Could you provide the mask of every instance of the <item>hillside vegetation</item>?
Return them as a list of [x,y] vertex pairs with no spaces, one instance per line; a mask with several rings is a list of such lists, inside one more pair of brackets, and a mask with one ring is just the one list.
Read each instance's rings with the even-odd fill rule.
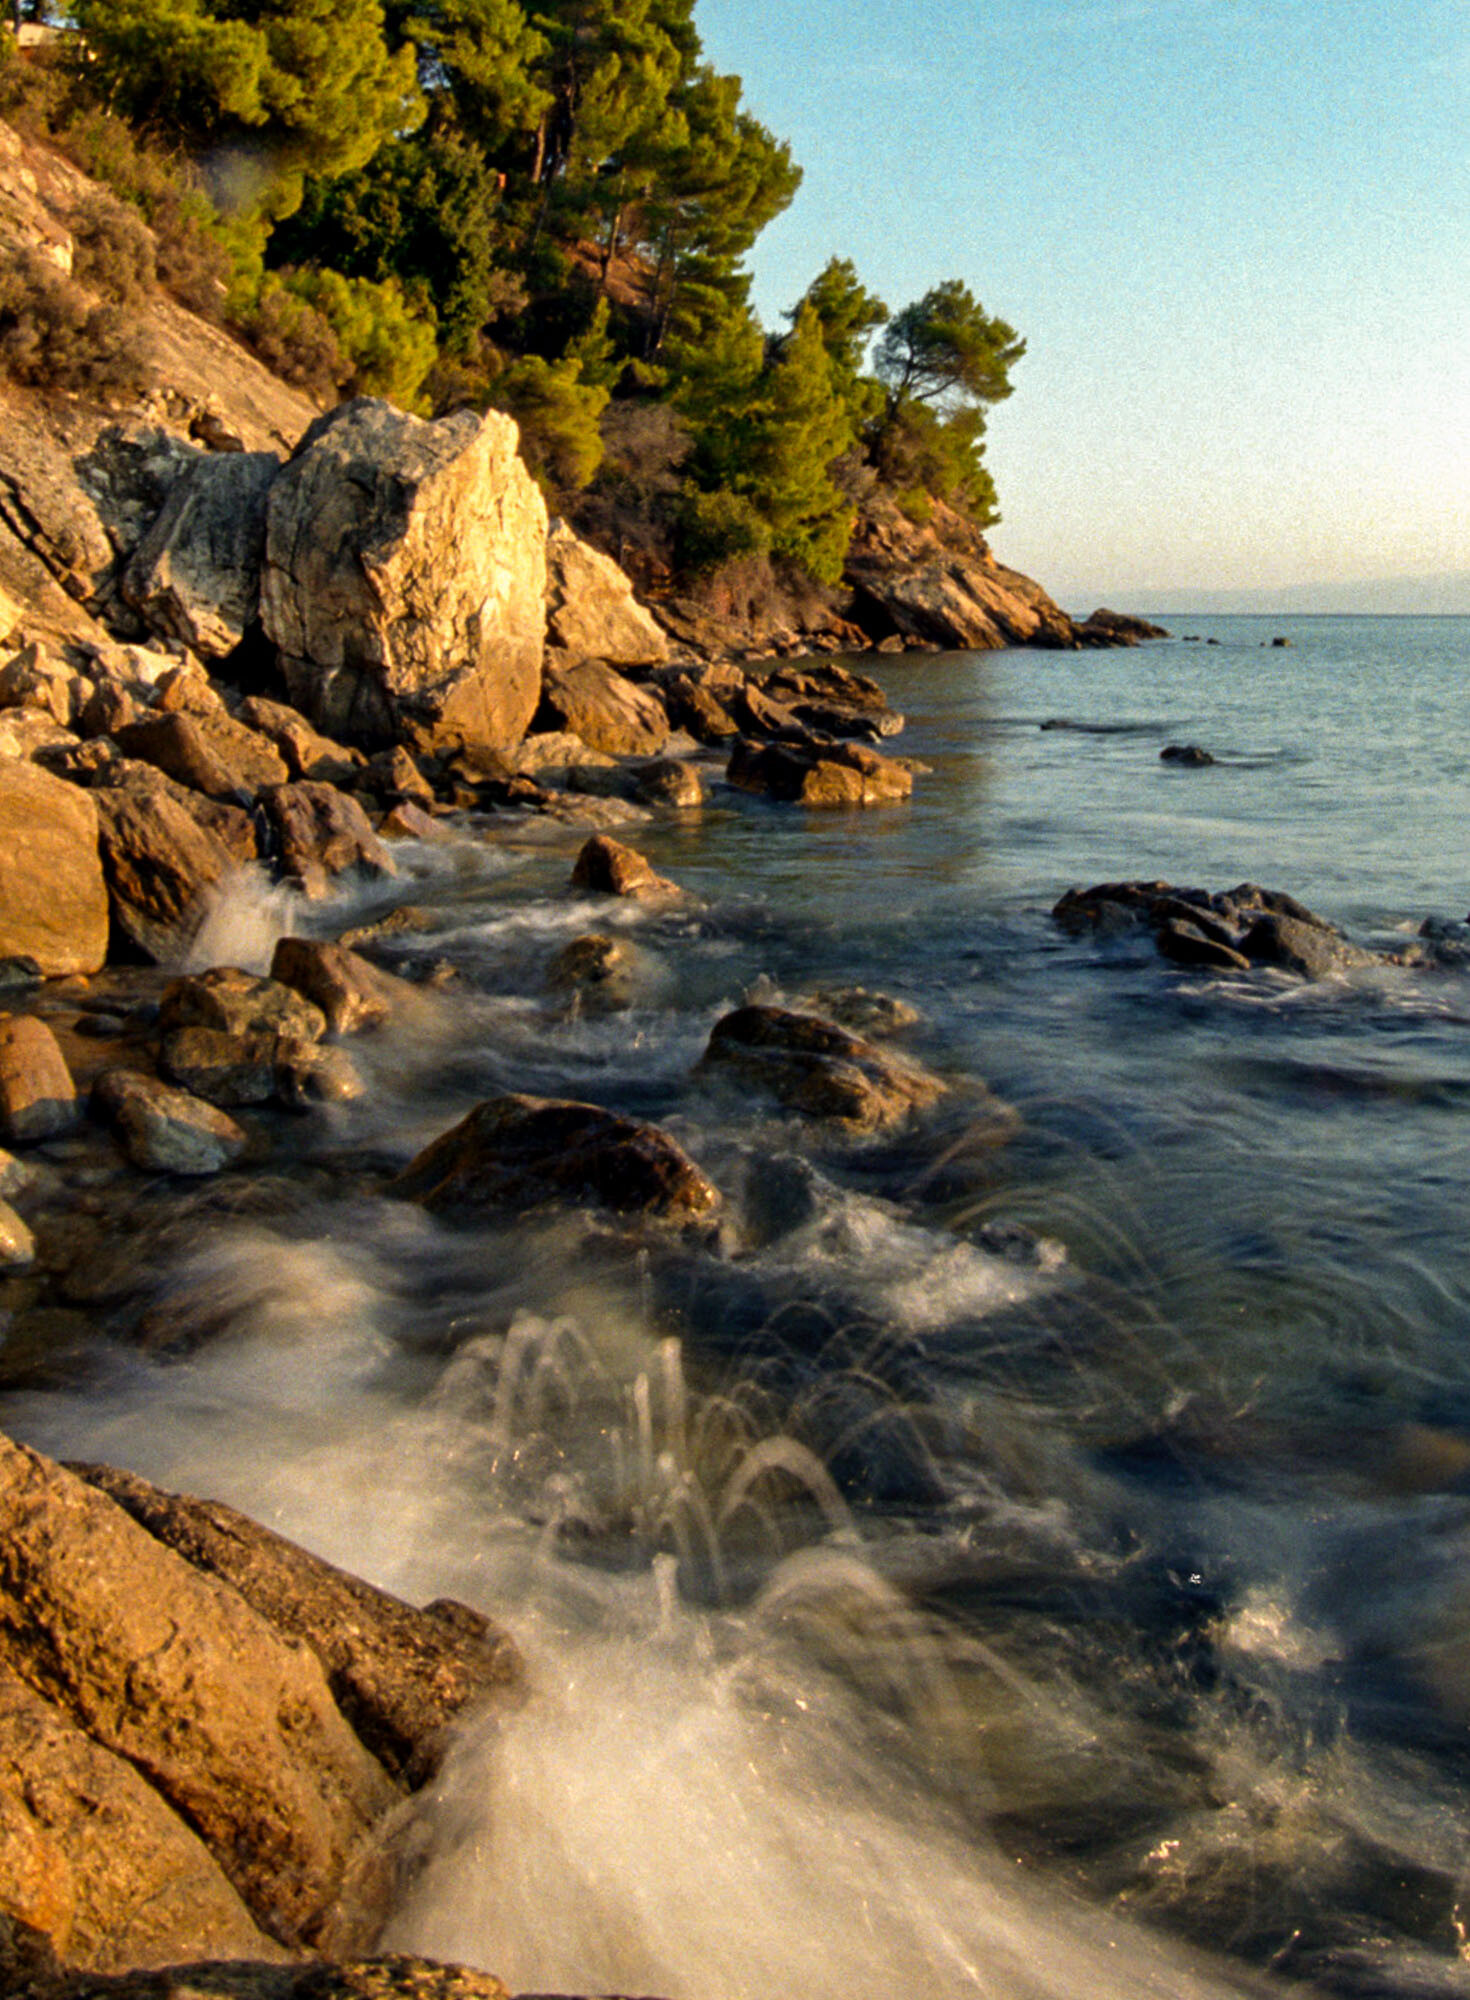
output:
[[0,293],[0,360],[18,380],[125,388],[129,363],[123,316],[129,297],[152,283],[234,328],[272,368],[320,401],[373,392],[426,415],[493,405],[517,417],[528,462],[554,502],[618,549],[647,583],[775,568],[790,588],[839,578],[862,501],[878,493],[919,524],[939,505],[981,530],[997,517],[983,446],[986,406],[1006,396],[1025,344],[954,278],[893,312],[842,258],[830,260],[774,330],[753,313],[745,260],[762,229],[791,203],[801,177],[787,147],[743,107],[740,81],[706,62],[689,0],[281,0],[80,0],[46,44],[24,50],[0,33],[0,115],[61,147],[119,198],[81,222],[82,278],[109,301],[91,325],[48,271],[13,273]]

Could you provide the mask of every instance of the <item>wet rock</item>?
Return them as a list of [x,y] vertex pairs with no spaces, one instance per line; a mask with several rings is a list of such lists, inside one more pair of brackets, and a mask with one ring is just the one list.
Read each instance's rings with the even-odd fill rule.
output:
[[819,808],[849,808],[899,802],[912,795],[912,775],[905,767],[853,743],[833,743],[818,749],[786,743],[753,743],[740,737],[735,744],[726,775],[732,787],[781,801]]
[[398,839],[413,839],[437,842],[452,841],[456,836],[428,812],[411,801],[402,801],[387,812],[379,822],[377,828],[379,837],[387,840]]
[[719,1191],[671,1137],[660,1130],[591,1105],[515,1094],[488,1100],[423,1151],[393,1183],[393,1191],[436,1211],[492,1206],[524,1210],[552,1203],[588,1203],[620,1213],[679,1220],[706,1215],[720,1204]]
[[537,729],[567,732],[609,756],[654,756],[664,748],[670,732],[667,713],[654,691],[626,679],[604,660],[587,659],[565,664],[548,652],[542,683],[541,700],[535,719]]
[[298,883],[307,897],[318,898],[327,894],[333,878],[355,867],[372,876],[393,875],[396,865],[356,800],[331,785],[309,780],[265,788],[258,799],[282,876]]
[[271,453],[203,454],[185,466],[170,487],[162,507],[127,564],[120,583],[123,596],[157,635],[184,643],[204,658],[223,659],[241,642],[258,614],[260,572],[264,554],[267,496],[281,462]]
[[1213,755],[1200,746],[1192,744],[1187,745],[1169,744],[1160,753],[1160,761],[1184,767],[1200,768],[1214,765],[1216,761]]
[[8,1144],[30,1145],[69,1131],[78,1119],[76,1088],[56,1036],[46,1022],[33,1015],[0,1014],[0,1138]]
[[332,1034],[353,1033],[385,1024],[393,1013],[393,996],[390,981],[371,964],[343,945],[287,936],[278,942],[272,958],[271,976],[313,1003],[325,1017],[327,1029]]
[[309,1943],[326,1920],[356,1846],[398,1795],[384,1770],[355,1737],[332,1700],[320,1662],[306,1646],[283,1639],[236,1591],[164,1546],[103,1492],[25,1448],[0,1439],[0,1662],[100,1746],[125,1760],[204,1842],[259,1926],[291,1947]]
[[740,726],[709,682],[707,669],[699,674],[681,671],[661,677],[658,683],[670,722],[707,747],[716,747],[739,735]]
[[1376,956],[1352,944],[1337,929],[1289,895],[1247,882],[1222,893],[1166,883],[1129,881],[1106,883],[1068,891],[1054,907],[1053,916],[1064,929],[1111,935],[1142,929],[1151,931],[1161,953],[1179,963],[1238,971],[1265,966],[1312,978],[1381,962]]
[[100,852],[112,919],[120,936],[145,958],[159,964],[176,959],[192,933],[204,895],[236,871],[237,857],[219,834],[206,828],[170,792],[160,773],[156,784],[100,785],[92,794],[98,814]]
[[218,967],[201,974],[186,976],[169,984],[160,1001],[158,1024],[163,1033],[190,1027],[206,1027],[237,1037],[250,1035],[289,1036],[304,1041],[318,1041],[327,1031],[327,1018],[321,1008],[279,979],[261,977],[233,967]]
[[289,1108],[306,1111],[316,1105],[353,1102],[364,1093],[362,1077],[346,1052],[339,1048],[282,1038],[276,1045],[275,1083],[278,1100]]
[[0,1148],[0,1198],[6,1199],[26,1192],[35,1184],[37,1177],[35,1169],[6,1150]]
[[33,1232],[6,1200],[0,1198],[0,1273],[12,1273],[28,1269],[36,1262],[36,1244]]
[[1304,920],[1285,913],[1268,911],[1257,919],[1244,934],[1240,948],[1250,963],[1288,970],[1308,979],[1318,979],[1334,972],[1367,966],[1377,962],[1375,955],[1349,943],[1338,931],[1316,919]]
[[903,1062],[849,1030],[819,1016],[753,1003],[724,1016],[715,1026],[699,1067],[734,1075],[775,1097],[778,1102],[812,1117],[835,1120],[863,1131],[885,1129],[939,1100],[945,1086],[917,1066]]
[[697,809],[705,803],[705,786],[697,768],[683,759],[669,757],[655,759],[636,768],[631,777],[631,794],[638,802],[680,809]]
[[677,885],[656,873],[643,855],[605,834],[597,834],[588,839],[580,851],[571,876],[571,886],[583,890],[641,899],[679,893]]
[[180,1028],[164,1035],[160,1050],[160,1069],[163,1075],[182,1089],[216,1107],[231,1109],[272,1102],[278,1096],[278,1068],[283,1058],[317,1045],[267,1032],[236,1034],[198,1026]]
[[139,1072],[119,1068],[104,1071],[93,1086],[92,1101],[95,1109],[113,1128],[128,1159],[140,1169],[188,1177],[212,1175],[235,1163],[244,1153],[248,1143],[245,1131],[222,1111],[187,1092]]
[[546,538],[546,606],[548,643],[572,659],[598,659],[614,666],[656,663],[668,658],[668,640],[655,620],[634,598],[632,582],[615,561],[589,546],[562,520],[551,521]]
[[822,988],[812,995],[814,1009],[824,1016],[858,1033],[880,1038],[898,1034],[918,1024],[921,1017],[918,1010],[905,1001],[858,986],[839,988]]
[[337,1705],[358,1736],[390,1772],[415,1786],[431,1776],[442,1755],[448,1723],[468,1704],[519,1686],[524,1669],[511,1639],[483,1615],[453,1600],[437,1600],[421,1610],[356,1578],[221,1503],[171,1494],[134,1475],[105,1466],[89,1465],[69,1468],[107,1495],[162,1544],[182,1555],[194,1569],[220,1578],[278,1633],[307,1645],[321,1663]]
[[429,424],[379,401],[358,398],[316,420],[271,486],[260,609],[266,634],[278,648],[291,699],[330,735],[429,749],[464,741],[512,748],[524,734],[538,700],[545,621],[545,507],[518,454],[516,425],[499,412],[461,412]]
[[601,1012],[625,1010],[632,1005],[633,958],[626,944],[602,934],[593,933],[571,940],[553,959],[548,969],[548,983],[553,991],[574,997],[583,1008]]
[[26,761],[0,756],[0,958],[30,957],[47,976],[97,972],[105,960],[108,940],[108,900],[98,848],[98,811],[88,794]]
[[284,761],[268,738],[226,716],[210,716],[178,712],[147,716],[123,728],[115,738],[124,754],[152,765],[177,781],[216,800],[232,803],[253,799],[262,787],[284,785],[289,775]]

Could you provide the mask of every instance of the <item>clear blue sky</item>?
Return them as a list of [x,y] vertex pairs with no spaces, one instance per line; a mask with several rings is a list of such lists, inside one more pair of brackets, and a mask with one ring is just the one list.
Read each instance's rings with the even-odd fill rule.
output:
[[1072,606],[1208,589],[1333,583],[1470,570],[1470,0],[826,0],[699,0],[698,22],[710,60],[743,76],[748,107],[790,144],[806,175],[793,207],[764,234],[752,259],[757,307],[773,326],[831,253],[852,257],[867,285],[896,307],[955,275],[1029,340],[1012,399],[991,414],[989,454],[1003,516],[992,546]]

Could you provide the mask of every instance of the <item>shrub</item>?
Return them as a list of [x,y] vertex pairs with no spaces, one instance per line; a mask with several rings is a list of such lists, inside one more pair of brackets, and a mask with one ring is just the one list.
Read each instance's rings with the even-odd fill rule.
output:
[[113,202],[94,197],[71,219],[74,248],[72,272],[75,279],[124,305],[138,304],[156,288],[157,273],[153,237],[137,214]]
[[687,487],[675,520],[676,556],[680,569],[692,575],[707,574],[737,561],[768,556],[772,545],[772,530],[748,496],[724,489],[702,491]]
[[312,304],[292,293],[280,279],[273,277],[266,280],[255,303],[235,316],[240,333],[268,368],[318,401],[334,400],[351,370],[328,320]]
[[0,269],[0,365],[13,379],[38,387],[91,393],[102,397],[125,396],[139,392],[150,379],[144,333],[138,321],[113,304],[96,304],[76,281],[40,254],[28,251]]

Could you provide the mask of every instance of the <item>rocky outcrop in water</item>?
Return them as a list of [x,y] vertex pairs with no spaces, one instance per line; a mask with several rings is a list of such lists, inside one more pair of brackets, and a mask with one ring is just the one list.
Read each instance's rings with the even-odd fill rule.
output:
[[1175,963],[1223,971],[1243,972],[1269,968],[1313,979],[1382,962],[1377,955],[1351,943],[1340,930],[1285,893],[1247,883],[1225,893],[1179,887],[1163,882],[1127,881],[1070,890],[1057,903],[1052,914],[1064,929],[1110,936],[1142,931],[1151,933],[1160,953]]
[[945,1086],[935,1077],[850,1030],[816,1015],[764,1004],[748,1004],[724,1016],[714,1027],[700,1067],[708,1073],[732,1077],[765,1093],[784,1105],[816,1119],[832,1120],[861,1132],[882,1130],[939,1101]]

